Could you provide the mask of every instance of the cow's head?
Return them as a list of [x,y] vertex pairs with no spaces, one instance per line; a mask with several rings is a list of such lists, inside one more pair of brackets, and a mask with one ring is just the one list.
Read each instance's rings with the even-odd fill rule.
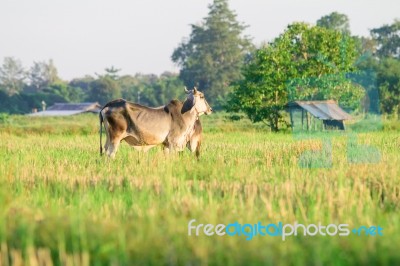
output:
[[208,115],[212,113],[212,109],[209,105],[205,98],[203,93],[199,91],[198,91],[196,87],[195,86],[193,90],[187,90],[186,86],[185,89],[185,93],[187,94],[187,98],[185,102],[184,101],[184,105],[183,109],[188,110],[194,110],[196,111],[198,116],[204,114]]

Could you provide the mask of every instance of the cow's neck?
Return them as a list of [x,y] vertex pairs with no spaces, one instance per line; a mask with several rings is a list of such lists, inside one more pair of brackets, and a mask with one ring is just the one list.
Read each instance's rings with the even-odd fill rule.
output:
[[187,112],[182,115],[185,126],[185,128],[183,134],[183,138],[185,141],[185,143],[189,141],[190,135],[194,128],[196,120],[198,119],[198,115],[196,110],[193,107],[191,110]]
[[185,112],[182,116],[184,123],[187,129],[192,129],[195,123],[198,118],[198,114],[194,107],[189,111]]

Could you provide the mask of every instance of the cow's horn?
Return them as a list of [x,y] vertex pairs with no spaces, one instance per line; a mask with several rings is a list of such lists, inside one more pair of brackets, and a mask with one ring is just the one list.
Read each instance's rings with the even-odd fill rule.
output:
[[196,93],[197,93],[197,88],[195,86],[193,92]]
[[189,94],[190,93],[189,89],[188,91],[185,85],[184,90],[186,94]]

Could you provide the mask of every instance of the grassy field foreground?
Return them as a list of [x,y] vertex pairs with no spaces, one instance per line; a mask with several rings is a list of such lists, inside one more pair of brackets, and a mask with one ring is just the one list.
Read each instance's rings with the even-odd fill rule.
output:
[[[4,123],[0,128],[0,264],[52,265],[207,265],[266,265],[279,264],[292,265],[329,264],[339,265],[358,264],[381,264],[392,265],[400,263],[399,241],[400,235],[400,134],[396,131],[363,133],[358,135],[357,143],[376,147],[380,153],[380,161],[372,164],[349,164],[347,153],[347,136],[332,136],[332,168],[301,168],[297,160],[305,150],[319,150],[323,144],[318,138],[298,140],[290,134],[271,134],[246,124],[235,124],[210,117],[204,119],[205,134],[202,155],[198,162],[188,151],[181,155],[165,157],[159,147],[143,155],[135,151],[126,144],[122,144],[114,162],[99,157],[98,120],[94,115],[73,118],[59,118],[35,119],[15,118],[13,123]],[[295,223],[347,224],[351,226],[378,225],[384,228],[383,236],[295,236],[288,237],[284,242],[280,237],[257,236],[248,242],[244,236],[188,236],[188,222],[195,218],[197,223],[227,224],[237,221],[241,223]]]

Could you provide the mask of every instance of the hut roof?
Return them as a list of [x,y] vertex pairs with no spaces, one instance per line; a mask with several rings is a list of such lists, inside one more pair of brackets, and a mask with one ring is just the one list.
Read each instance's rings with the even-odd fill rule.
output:
[[47,110],[35,113],[29,114],[31,116],[65,116],[88,112],[96,113],[100,111],[101,107],[100,103],[94,102],[86,102],[84,103],[56,103],[48,108],[47,109]]
[[323,101],[295,101],[288,104],[289,108],[302,108],[309,112],[315,117],[322,120],[345,120],[352,119],[352,117],[338,106],[337,102],[332,100],[327,100]]

